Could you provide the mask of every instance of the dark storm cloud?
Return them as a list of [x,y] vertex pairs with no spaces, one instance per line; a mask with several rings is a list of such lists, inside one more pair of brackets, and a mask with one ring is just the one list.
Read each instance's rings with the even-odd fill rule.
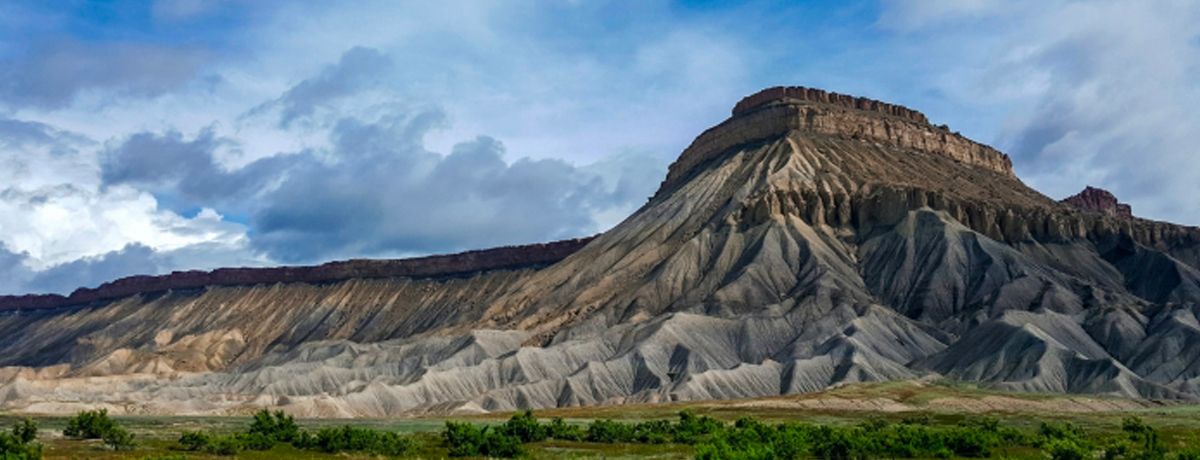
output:
[[379,257],[444,252],[581,236],[600,230],[596,216],[623,213],[644,202],[657,184],[663,164],[644,155],[620,155],[583,169],[557,159],[506,159],[504,145],[485,135],[455,145],[447,155],[427,150],[424,139],[429,132],[446,127],[446,115],[438,109],[405,109],[394,100],[382,100],[368,116],[349,116],[335,103],[372,89],[392,64],[388,57],[375,50],[357,47],[344,52],[338,61],[245,115],[278,114],[281,128],[321,112],[321,123],[299,127],[309,134],[325,133],[328,147],[266,157],[232,170],[219,163],[214,153],[224,147],[240,148],[235,139],[224,139],[205,129],[191,139],[177,132],[135,134],[106,150],[100,165],[104,185],[127,184],[153,193],[161,204],[182,211],[205,207],[246,218],[250,249],[276,261],[309,262],[348,257]]
[[[622,188],[618,194],[607,188],[601,178],[561,161],[520,159],[511,163],[504,161],[504,148],[498,141],[484,136],[458,145],[445,157],[425,150],[421,140],[435,115],[424,113],[406,118],[394,118],[370,125],[350,118],[339,123],[332,136],[339,161],[335,163],[308,162],[304,167],[291,170],[280,186],[263,197],[263,205],[252,221],[252,245],[285,262],[370,254],[442,252],[576,236],[595,231],[594,213],[628,204],[630,192]],[[646,183],[636,201],[644,200],[653,185]]]
[[354,118],[341,118],[329,132],[330,150],[324,153],[304,152],[263,158],[239,169],[227,170],[216,162],[214,153],[223,141],[206,130],[191,140],[177,133],[135,135],[106,152],[101,166],[104,184],[129,184],[155,193],[162,201],[183,208],[208,207],[250,215],[250,245],[274,259],[289,262],[305,262],[333,258],[442,252],[578,236],[598,230],[595,214],[642,203],[657,184],[657,174],[634,174],[630,172],[662,169],[641,155],[616,156],[594,172],[558,160],[524,158],[508,162],[501,142],[484,136],[456,145],[447,156],[426,150],[424,135],[445,123],[440,111],[423,111],[410,114],[394,114],[369,122]]
[[105,185],[128,184],[150,191],[183,209],[201,206],[225,207],[233,200],[249,198],[260,188],[296,162],[307,159],[277,156],[261,159],[241,168],[230,171],[219,165],[214,157],[215,150],[226,141],[218,138],[209,130],[205,130],[193,139],[185,139],[181,133],[169,132],[164,134],[144,133],[135,134],[120,144],[104,153],[101,164],[101,179]]
[[165,93],[193,79],[205,60],[205,54],[197,49],[159,46],[137,43],[88,43],[69,40],[58,40],[32,47],[20,54],[0,62],[0,101],[14,107],[60,108],[69,105],[79,93],[92,89],[104,89],[123,96],[150,97]]
[[384,71],[392,66],[391,60],[377,50],[363,47],[354,47],[344,53],[336,64],[328,66],[317,75],[303,81],[291,88],[278,98],[255,108],[248,113],[252,115],[274,110],[279,112],[279,127],[286,128],[296,121],[310,116],[318,109],[328,104],[379,82]]

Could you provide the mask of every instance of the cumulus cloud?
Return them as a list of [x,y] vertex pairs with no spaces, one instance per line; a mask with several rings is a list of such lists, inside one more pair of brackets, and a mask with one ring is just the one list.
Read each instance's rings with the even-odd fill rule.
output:
[[[1103,2],[1018,2],[997,10],[980,1],[942,10],[924,2],[893,2],[880,22],[906,24],[923,33],[936,24],[944,38],[964,45],[940,45],[928,50],[959,62],[936,70],[944,80],[964,82],[959,98],[977,98],[993,104],[980,109],[1007,112],[993,141],[1013,156],[1019,175],[1036,188],[1053,197],[1064,197],[1090,184],[1108,188],[1133,205],[1136,215],[1193,224],[1200,223],[1200,203],[1192,198],[1200,193],[1200,164],[1195,161],[1194,127],[1200,126],[1200,114],[1193,109],[1200,97],[1194,76],[1200,67],[1200,5],[1189,2]],[[983,50],[976,44],[987,42],[992,48]]]
[[434,153],[425,147],[424,136],[446,123],[440,111],[420,111],[412,113],[390,113],[373,120],[344,117],[329,130],[329,149],[265,157],[233,170],[219,166],[214,156],[219,141],[208,130],[190,139],[176,133],[135,135],[108,151],[102,163],[102,176],[107,186],[132,185],[154,192],[161,202],[196,206],[239,207],[250,216],[250,246],[279,261],[306,262],[343,257],[421,254],[543,241],[590,234],[613,222],[601,216],[627,212],[644,202],[660,179],[654,171],[664,166],[647,155],[624,154],[582,169],[558,159],[505,159],[505,148],[498,140],[483,136],[455,145],[448,154]]
[[343,120],[332,133],[340,162],[326,164],[313,162],[291,172],[279,188],[264,196],[265,205],[253,220],[257,233],[253,242],[277,258],[303,260],[332,255],[425,253],[440,252],[579,236],[599,230],[595,216],[602,211],[644,201],[654,184],[637,184],[641,197],[628,190],[629,184],[610,190],[601,178],[560,160],[523,158],[508,163],[502,143],[485,136],[456,145],[448,155],[433,154],[422,147],[421,115],[366,124],[358,120]]
[[232,170],[220,164],[215,157],[215,152],[223,145],[236,143],[232,140],[219,138],[211,129],[205,129],[190,140],[175,130],[160,134],[144,132],[135,134],[104,152],[101,161],[101,179],[106,186],[126,184],[154,193],[164,205],[183,212],[201,206],[242,209],[240,201],[251,197],[274,177],[278,177],[294,160],[281,156],[269,156]]

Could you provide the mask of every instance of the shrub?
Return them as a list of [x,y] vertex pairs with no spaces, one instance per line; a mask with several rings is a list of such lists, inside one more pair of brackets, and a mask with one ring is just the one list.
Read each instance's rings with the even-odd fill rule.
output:
[[605,443],[619,443],[632,442],[634,438],[632,425],[608,420],[596,420],[588,425],[586,438],[585,439],[590,442]]
[[1086,433],[1079,427],[1070,423],[1055,424],[1042,422],[1039,428],[1039,434],[1043,439],[1043,443],[1053,440],[1063,440],[1076,441],[1077,444],[1087,439]]
[[27,428],[20,422],[12,429],[12,434],[6,433],[0,433],[0,458],[7,460],[34,460],[42,458],[42,447],[40,443],[33,442],[36,434],[36,425],[32,426],[34,437],[28,436]]
[[963,427],[947,430],[944,435],[944,446],[957,456],[979,458],[991,456],[991,448],[999,444],[999,438],[994,434],[978,428]]
[[585,431],[582,427],[568,424],[561,418],[555,417],[546,427],[548,437],[554,439],[572,441],[580,441],[584,439],[586,435]]
[[262,409],[254,414],[254,419],[248,431],[249,434],[256,435],[260,435],[265,438],[280,442],[289,443],[297,439],[299,435],[299,428],[292,416],[286,414],[282,411],[276,411],[273,413],[265,409]]
[[241,450],[262,451],[272,450],[277,440],[262,433],[239,433],[233,436],[233,437]]
[[484,430],[470,423],[460,423],[451,421],[447,421],[446,426],[442,433],[443,439],[449,450],[449,455],[453,457],[463,457],[479,455],[483,445],[485,436]]
[[811,452],[819,458],[829,460],[839,460],[862,459],[867,457],[866,441],[862,439],[860,429],[837,429],[826,426],[822,426],[811,432]]
[[127,450],[131,449],[135,446],[134,437],[130,432],[118,426],[113,426],[104,433],[102,437],[105,444],[115,450]]
[[117,426],[108,416],[107,409],[100,409],[91,411],[81,411],[75,416],[68,420],[67,426],[63,432],[64,436],[80,439],[102,439],[106,433]]
[[296,447],[303,449],[316,450],[328,453],[349,452],[365,452],[378,455],[393,456],[404,455],[414,448],[413,441],[397,433],[347,426],[336,428],[322,428],[314,435],[303,434],[297,437]]
[[38,429],[37,424],[30,418],[27,417],[13,425],[12,432],[12,437],[22,444],[29,444],[36,440]]
[[208,443],[204,450],[205,452],[216,455],[228,456],[232,456],[237,454],[243,450],[240,442],[234,436],[216,436],[210,438]]
[[713,460],[720,459],[756,460],[797,458],[808,449],[803,438],[804,434],[787,428],[783,425],[772,427],[748,418],[743,418],[736,421],[732,427],[721,431],[696,445],[696,458]]
[[487,427],[481,428],[469,423],[458,423],[447,420],[446,428],[443,432],[443,438],[448,448],[450,457],[474,457],[478,456],[511,458],[523,455],[524,451],[518,438]]
[[539,423],[537,419],[533,416],[532,412],[527,410],[523,413],[517,414],[513,416],[503,425],[499,428],[503,434],[514,437],[525,443],[544,441],[548,436],[547,429]]
[[1052,460],[1083,460],[1091,458],[1091,452],[1073,440],[1065,438],[1053,438],[1045,444],[1043,448],[1050,456]]
[[704,437],[720,431],[726,428],[724,423],[707,416],[696,417],[691,411],[683,411],[679,413],[679,420],[675,428],[673,435],[674,441],[678,443],[689,444],[694,444]]
[[199,451],[204,450],[210,445],[212,436],[202,432],[184,432],[178,441],[184,450],[193,451]]

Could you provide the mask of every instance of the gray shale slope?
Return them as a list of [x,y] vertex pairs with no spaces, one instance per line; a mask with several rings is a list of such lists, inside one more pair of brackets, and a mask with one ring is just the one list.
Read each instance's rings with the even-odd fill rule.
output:
[[832,385],[941,375],[1004,389],[1185,400],[1200,399],[1200,230],[1052,200],[1022,184],[1004,154],[931,124],[919,113],[896,105],[793,86],[766,90],[740,101],[731,118],[703,133],[676,161],[655,197],[620,225],[543,263],[407,276],[376,276],[326,280],[230,283],[146,292],[50,308],[9,308],[0,317],[0,407],[15,411],[60,413],[102,405],[126,413],[223,414],[276,405],[299,415],[335,417],[490,411],[584,405],[757,397],[822,390]]

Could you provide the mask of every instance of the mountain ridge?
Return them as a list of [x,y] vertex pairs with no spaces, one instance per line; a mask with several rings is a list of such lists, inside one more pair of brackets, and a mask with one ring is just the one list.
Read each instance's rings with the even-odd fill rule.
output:
[[124,297],[71,310],[0,316],[0,407],[23,411],[59,413],[94,404],[144,413],[230,413],[257,407],[280,407],[300,415],[352,417],[769,396],[816,391],[845,383],[945,376],[1003,389],[1181,400],[1200,400],[1200,233],[1198,229],[1083,209],[1051,199],[1020,182],[1004,154],[929,124],[919,112],[876,101],[797,87],[767,89],[742,101],[729,119],[700,135],[672,165],[662,186],[647,203],[615,227],[571,249],[553,263],[432,278],[395,277],[208,287]]

